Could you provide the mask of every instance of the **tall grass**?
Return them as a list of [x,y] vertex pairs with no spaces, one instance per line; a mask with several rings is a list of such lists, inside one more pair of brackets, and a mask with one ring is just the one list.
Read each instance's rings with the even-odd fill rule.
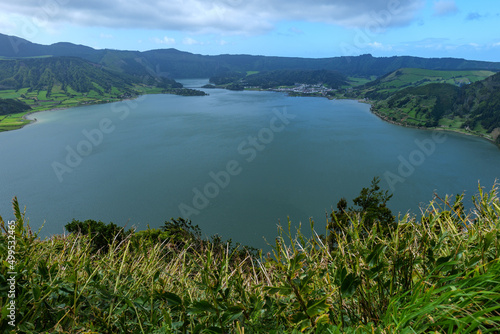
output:
[[[7,263],[3,262],[0,269],[0,302],[2,317],[0,328],[1,332],[50,333],[288,333],[409,333],[436,332],[456,333],[497,332],[500,327],[500,273],[499,252],[500,230],[500,204],[496,186],[491,191],[485,192],[480,187],[471,212],[465,212],[461,195],[454,199],[436,199],[424,210],[419,220],[408,215],[399,218],[396,228],[390,234],[378,232],[376,223],[369,229],[363,223],[363,214],[351,214],[350,224],[335,234],[335,247],[328,247],[324,237],[316,234],[311,221],[312,237],[307,239],[300,231],[292,231],[290,225],[279,230],[279,235],[269,254],[256,256],[221,242],[209,242],[197,239],[180,247],[168,239],[150,240],[137,231],[120,242],[114,240],[107,250],[94,250],[90,236],[77,234],[61,235],[42,240],[31,231],[15,198],[13,207],[16,218],[16,273],[16,328],[7,325]],[[6,254],[7,245],[5,232],[0,240],[1,254]]]

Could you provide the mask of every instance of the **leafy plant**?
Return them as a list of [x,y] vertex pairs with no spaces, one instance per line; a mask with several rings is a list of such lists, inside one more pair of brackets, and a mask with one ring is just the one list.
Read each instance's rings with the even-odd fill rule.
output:
[[65,225],[66,230],[71,233],[77,233],[91,237],[91,245],[94,250],[103,250],[105,253],[108,249],[110,244],[117,242],[119,243],[125,239],[131,232],[131,230],[125,231],[124,228],[120,227],[113,223],[106,224],[100,221],[90,220],[81,221],[73,219],[72,222]]
[[[500,326],[500,204],[497,187],[488,192],[480,188],[474,199],[474,210],[466,213],[462,196],[433,200],[419,219],[407,215],[398,219],[390,233],[384,233],[374,224],[370,230],[364,226],[363,211],[349,215],[350,224],[345,225],[335,247],[330,248],[311,226],[312,237],[306,238],[299,228],[296,232],[281,228],[269,255],[256,257],[241,247],[222,242],[220,238],[199,239],[200,230],[186,220],[174,220],[167,222],[165,231],[153,229],[123,234],[121,241],[117,242],[120,229],[105,249],[95,252],[95,236],[73,233],[41,240],[30,228],[15,198],[14,206],[16,247],[15,282],[16,321],[14,329],[5,321],[10,301],[8,294],[9,262],[0,262],[0,332],[47,333],[60,332],[83,333],[348,333],[422,333],[426,332],[495,333]],[[4,232],[0,236],[0,253],[7,254],[9,230],[0,218]],[[170,232],[175,236],[186,236],[190,241],[179,247],[169,242]],[[373,192],[367,191],[362,198],[368,199]]]
[[350,237],[344,233],[349,226],[359,218],[361,222],[360,233],[354,237],[359,238],[363,238],[371,229],[375,227],[382,233],[390,233],[395,227],[395,218],[392,214],[391,210],[387,207],[387,203],[393,195],[389,195],[388,191],[382,191],[379,185],[380,178],[376,177],[372,180],[371,187],[362,189],[359,196],[352,201],[358,207],[347,207],[347,202],[345,198],[341,198],[337,205],[337,210],[333,211],[330,216],[330,220],[327,227],[329,232],[327,239],[330,247],[334,247],[337,238],[343,236]]

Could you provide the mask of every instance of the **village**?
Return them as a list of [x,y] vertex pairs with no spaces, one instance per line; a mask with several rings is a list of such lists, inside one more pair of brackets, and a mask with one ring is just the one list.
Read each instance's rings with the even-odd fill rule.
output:
[[326,96],[331,94],[337,91],[336,89],[328,88],[321,84],[316,84],[312,85],[308,84],[301,84],[297,83],[294,87],[287,87],[273,88],[268,90],[279,92],[286,92],[292,95],[300,95],[305,94],[310,95],[310,94]]

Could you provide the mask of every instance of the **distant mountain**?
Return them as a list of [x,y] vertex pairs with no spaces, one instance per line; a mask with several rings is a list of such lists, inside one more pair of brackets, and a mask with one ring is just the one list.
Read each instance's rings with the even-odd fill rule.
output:
[[112,50],[106,49],[98,50],[85,46],[68,43],[58,43],[47,46],[33,43],[17,37],[0,34],[0,56],[14,58],[49,56],[77,56],[102,65],[114,70],[132,74],[151,73],[172,78],[210,77],[224,71],[235,71],[239,72],[254,71],[267,71],[287,69],[316,70],[325,70],[338,71],[349,76],[381,76],[387,73],[395,71],[401,68],[415,68],[439,70],[485,70],[500,71],[500,62],[473,61],[454,58],[425,58],[405,56],[384,57],[379,58],[368,55],[343,57],[321,58],[278,57],[243,55],[227,55],[209,56],[194,54],[173,49],[150,50],[145,52]]
[[85,93],[92,90],[106,92],[111,92],[114,87],[124,93],[131,93],[133,89],[134,84],[154,84],[161,85],[166,88],[170,85],[176,85],[175,81],[164,78],[160,79],[148,78],[146,83],[142,78],[121,73],[117,73],[105,68],[101,65],[95,64],[83,59],[72,57],[49,57],[47,58],[39,58],[0,60],[0,90],[11,89],[18,90],[22,88],[27,88],[31,91],[47,90],[49,96],[54,86],[60,86],[63,91],[70,89],[80,93]]
[[50,45],[44,45],[33,43],[27,40],[17,37],[0,34],[0,56],[12,58],[38,57],[43,56],[69,56],[80,57],[91,61],[98,62],[105,51],[100,50],[96,50],[90,47],[81,45],[77,45],[70,43],[61,42]]

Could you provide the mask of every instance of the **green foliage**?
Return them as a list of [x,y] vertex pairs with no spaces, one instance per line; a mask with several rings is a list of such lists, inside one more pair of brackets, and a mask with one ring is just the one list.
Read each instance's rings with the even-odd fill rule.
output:
[[32,90],[47,90],[49,97],[53,86],[58,83],[64,87],[69,86],[77,92],[88,92],[95,89],[93,82],[98,83],[105,91],[109,91],[113,86],[124,88],[128,85],[125,78],[115,73],[111,73],[84,60],[77,58],[54,58],[41,58],[22,60],[5,60],[0,62],[0,88],[7,89],[19,89],[28,87]]
[[[127,234],[121,242],[112,242],[106,251],[94,252],[92,238],[78,233],[41,240],[33,233],[14,198],[15,230],[11,233],[1,218],[0,252],[7,255],[8,235],[15,234],[16,328],[9,327],[7,320],[9,262],[0,262],[0,331],[34,333],[58,332],[85,333],[346,333],[420,333],[428,332],[493,333],[500,327],[500,200],[495,186],[489,193],[480,188],[473,200],[474,210],[466,212],[462,203],[463,196],[433,200],[418,220],[408,215],[399,219],[391,234],[382,233],[376,228],[365,230],[362,214],[351,214],[351,223],[342,230],[346,238],[339,238],[337,247],[331,250],[311,227],[313,237],[307,238],[299,231],[292,233],[290,222],[287,230],[281,228],[271,253],[264,257],[246,255],[242,258],[237,250],[217,239],[200,243],[196,236],[201,231],[189,221],[178,219],[166,222],[164,230],[152,230]],[[163,237],[184,234],[186,228],[188,238],[195,237],[192,244],[186,243],[182,248],[174,247]],[[371,208],[370,189],[377,188],[371,187],[359,197],[359,203]],[[384,192],[374,190],[381,198],[387,198]]]
[[471,126],[475,121],[480,123],[489,133],[500,127],[500,72],[487,79],[466,87],[462,91],[456,105],[456,112],[459,114],[466,114],[470,115],[471,120],[464,125]]
[[233,83],[237,81],[238,81],[246,76],[246,73],[239,72],[227,70],[219,70],[217,74],[213,76],[210,77],[209,81],[214,84],[217,85],[225,85]]
[[190,219],[186,220],[181,217],[177,219],[171,218],[171,220],[165,222],[161,229],[166,232],[169,236],[169,241],[177,245],[181,244],[181,248],[186,244],[190,244],[196,241],[201,239],[201,230],[198,225],[194,225]]
[[[349,93],[350,97],[363,97],[374,100],[373,111],[385,119],[405,125],[421,127],[434,127],[443,126],[449,129],[484,135],[488,134],[493,141],[497,139],[493,135],[494,129],[500,129],[500,73],[492,75],[483,80],[478,80],[483,76],[487,76],[488,71],[467,71],[470,75],[471,80],[475,83],[464,85],[462,79],[453,78],[455,85],[447,83],[432,83],[431,79],[416,81],[409,80],[417,73],[422,74],[430,71],[413,69],[413,75],[410,69],[404,69],[388,74]],[[399,77],[404,77],[404,84],[397,85]],[[447,72],[439,71],[445,78]],[[453,71],[456,75],[461,72]]]
[[397,102],[398,103],[397,107],[403,108],[416,97],[421,97],[424,101],[420,100],[420,103],[426,103],[425,101],[433,101],[429,104],[433,107],[421,112],[421,116],[430,119],[428,126],[436,126],[438,122],[445,114],[449,114],[452,112],[454,104],[459,94],[459,88],[449,84],[438,84],[434,83],[414,88],[407,88],[395,94],[390,98],[389,98],[387,103],[390,108],[393,108]]
[[257,86],[264,89],[282,86],[292,86],[298,83],[303,84],[315,85],[316,84],[323,84],[335,89],[346,84],[346,79],[345,75],[337,71],[319,70],[276,70],[274,71],[262,72],[250,75],[246,77],[242,80],[244,86]]
[[3,115],[13,114],[25,112],[31,109],[31,107],[25,103],[21,101],[14,99],[0,99],[0,116]]
[[[142,71],[136,70],[125,73],[112,70],[108,68],[79,58],[63,57],[48,57],[17,60],[0,60],[0,115],[4,114],[9,115],[0,119],[0,131],[19,128],[29,122],[22,118],[24,113],[28,110],[39,111],[56,108],[66,108],[86,104],[113,102],[150,93],[168,93],[189,96],[196,96],[207,95],[202,91],[182,88],[182,84],[178,83],[171,79],[158,76],[142,67]],[[1,98],[18,99],[20,103],[5,102]]]
[[244,86],[244,85],[236,83],[232,83],[228,85],[225,88],[229,90],[238,91],[243,91],[245,87]]
[[356,237],[363,238],[369,233],[371,229],[376,228],[381,234],[388,234],[395,229],[395,218],[392,214],[391,210],[387,207],[387,203],[393,195],[389,195],[388,191],[382,191],[379,185],[380,179],[377,177],[373,179],[370,187],[362,189],[359,196],[352,201],[356,207],[347,208],[347,202],[344,197],[337,203],[337,209],[332,212],[330,216],[330,220],[327,227],[329,234],[327,238],[329,247],[333,248],[337,243],[337,239],[342,237],[353,222],[358,216],[362,224],[359,226],[361,233]]
[[420,68],[401,68],[396,71],[388,73],[366,84],[358,89],[367,90],[367,94],[375,94],[375,92],[389,92],[410,87],[416,87],[434,83],[445,83],[454,85],[459,87],[468,84],[485,79],[496,73],[491,71],[484,71],[478,70],[474,71],[468,70],[432,70]]
[[209,95],[204,92],[200,90],[185,88],[173,88],[171,89],[167,89],[166,88],[165,93],[169,93],[182,96],[202,96]]
[[120,227],[113,223],[106,224],[100,221],[90,220],[81,221],[73,219],[72,221],[64,226],[66,230],[71,233],[76,233],[90,237],[92,248],[95,250],[101,250],[104,252],[108,251],[109,246],[116,242],[119,243],[123,241],[131,232],[131,230],[125,231],[124,228]]

